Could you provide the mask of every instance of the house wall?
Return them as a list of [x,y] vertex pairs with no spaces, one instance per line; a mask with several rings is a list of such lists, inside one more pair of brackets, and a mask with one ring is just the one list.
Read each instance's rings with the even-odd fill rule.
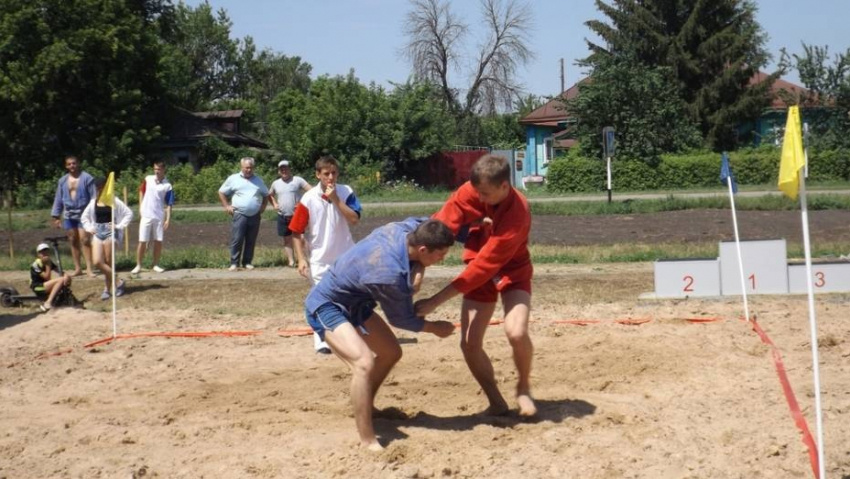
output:
[[535,175],[546,176],[549,165],[544,165],[544,158],[545,138],[550,137],[556,128],[541,126],[530,125],[526,127],[526,136],[527,140],[526,147],[526,158],[523,167],[523,176],[528,176]]

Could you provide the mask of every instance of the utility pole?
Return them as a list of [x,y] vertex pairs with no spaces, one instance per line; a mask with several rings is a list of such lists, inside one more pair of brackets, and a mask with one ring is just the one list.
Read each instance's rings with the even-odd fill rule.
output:
[[565,91],[565,75],[564,64],[564,60],[562,57],[560,60],[560,84],[561,88],[560,91],[561,93]]

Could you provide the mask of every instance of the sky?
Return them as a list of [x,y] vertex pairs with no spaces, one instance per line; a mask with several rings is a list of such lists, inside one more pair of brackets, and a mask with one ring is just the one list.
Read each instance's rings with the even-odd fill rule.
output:
[[[311,65],[314,78],[321,75],[345,75],[352,69],[363,84],[373,82],[391,88],[391,83],[403,83],[410,75],[410,64],[399,53],[406,40],[402,28],[410,3],[399,0],[208,0],[214,9],[225,9],[233,24],[231,33],[233,37],[252,36],[259,50],[268,48],[288,56],[298,56]],[[591,0],[529,0],[535,23],[528,42],[536,57],[518,72],[518,78],[528,93],[549,97],[560,92],[560,58],[564,59],[567,88],[582,78],[585,73],[574,63],[588,54],[585,38],[595,38],[584,22],[590,19],[604,19]],[[772,71],[783,47],[790,53],[803,54],[802,44],[828,46],[831,57],[850,48],[850,38],[845,29],[850,22],[850,0],[757,0],[757,20],[769,37],[766,47],[775,60],[766,70]],[[476,27],[481,18],[478,0],[453,0],[450,7],[469,27],[464,51],[471,61],[483,29]],[[450,81],[453,86],[462,88],[471,77],[467,70],[451,72]],[[797,72],[792,70],[783,78],[799,84]],[[188,0],[187,4],[197,6],[200,0]]]

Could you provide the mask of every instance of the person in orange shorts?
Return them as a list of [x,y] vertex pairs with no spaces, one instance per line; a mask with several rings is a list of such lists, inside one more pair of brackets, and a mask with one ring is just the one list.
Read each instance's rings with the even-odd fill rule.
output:
[[483,339],[496,307],[497,298],[501,296],[504,312],[504,330],[513,351],[513,356],[518,375],[516,397],[520,416],[534,416],[537,411],[530,389],[530,375],[534,348],[528,330],[531,301],[531,282],[533,270],[527,245],[531,224],[531,216],[527,201],[510,183],[510,166],[505,158],[488,154],[479,159],[473,166],[470,180],[456,190],[441,209],[432,217],[445,223],[456,235],[468,228],[462,259],[467,265],[461,274],[436,294],[415,304],[417,314],[425,316],[453,297],[462,294],[461,321],[461,348],[467,365],[489,400],[489,406],[485,414],[500,415],[509,412],[509,407],[498,388],[492,364],[483,347]]

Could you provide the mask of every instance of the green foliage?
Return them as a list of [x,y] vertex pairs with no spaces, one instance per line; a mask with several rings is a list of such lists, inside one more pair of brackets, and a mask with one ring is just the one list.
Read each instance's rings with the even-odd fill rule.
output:
[[[743,185],[776,184],[778,178],[779,162],[781,152],[777,148],[767,145],[756,149],[750,148],[743,149],[730,153],[730,161],[737,183]],[[820,164],[819,154],[812,153],[812,160]],[[711,164],[713,158],[707,157],[703,160]],[[719,157],[715,154],[714,158]]]
[[700,145],[701,138],[698,128],[688,115],[686,102],[679,97],[674,71],[667,67],[646,66],[623,55],[618,57],[603,57],[595,65],[591,80],[579,85],[580,94],[564,107],[579,119],[575,127],[575,134],[583,154],[589,157],[601,157],[601,133],[604,127],[612,126],[616,129],[617,157],[643,161],[652,165],[656,164],[661,153],[678,152]]
[[345,77],[321,77],[312,83],[309,91],[305,93],[291,89],[283,91],[273,100],[269,116],[270,141],[275,148],[284,152],[298,168],[307,169],[323,151],[331,152],[341,163],[345,172],[371,177],[374,171],[364,174],[360,169],[374,170],[379,169],[387,176],[393,177],[404,173],[412,162],[431,155],[447,146],[452,132],[451,117],[439,105],[437,93],[427,84],[399,84],[390,95],[382,88],[373,84],[367,87],[361,84],[352,73]]
[[0,0],[0,10],[3,14],[0,24],[0,111],[5,112],[0,117],[0,174],[5,185],[27,184],[61,171],[62,155],[75,154],[95,168],[110,170],[141,162],[146,146],[159,136],[158,120],[163,92],[157,76],[158,40],[154,17],[164,10],[163,2],[156,0],[122,1],[79,0],[74,2]]
[[649,68],[669,67],[677,78],[678,97],[688,105],[689,115],[698,126],[710,146],[718,150],[733,150],[738,140],[734,125],[756,119],[769,101],[769,89],[776,76],[772,76],[757,86],[749,86],[749,79],[767,63],[769,56],[764,47],[766,37],[755,19],[756,5],[750,0],[723,0],[688,2],[677,0],[619,0],[610,5],[597,0],[597,8],[610,20],[611,25],[595,19],[585,24],[605,42],[605,46],[588,41],[592,54],[585,62],[594,68],[592,76],[596,76],[596,67],[609,58],[633,58]]
[[690,188],[720,185],[719,177],[720,167],[720,155],[708,152],[701,152],[696,154],[680,155],[664,155],[662,161],[657,167],[658,183],[661,188]]
[[[641,161],[627,160],[615,160],[612,165],[613,181],[615,190],[637,191],[641,190],[705,188],[719,187],[720,154],[704,151],[694,151],[687,154],[663,154],[657,167],[652,167]],[[601,191],[605,189],[605,164],[602,160],[589,159],[574,155],[567,158],[555,160],[550,166],[547,181],[547,188],[554,192],[584,192]],[[738,185],[755,185],[776,184],[781,150],[770,145],[755,149],[743,149],[730,153],[730,162]],[[850,150],[814,150],[809,153],[809,177],[811,181],[850,181]]]
[[644,189],[654,189],[658,188],[659,181],[657,169],[650,166],[644,161],[616,161],[612,162],[612,174],[617,180],[617,187],[619,190],[634,191]]
[[600,160],[594,160],[583,158],[567,158],[555,160],[549,165],[547,179],[547,188],[552,191],[559,192],[586,192],[599,191],[605,189],[606,175],[606,165]]
[[801,57],[795,54],[790,57],[783,51],[783,63],[798,70],[801,81],[809,92],[798,97],[785,98],[789,104],[801,104],[804,108],[803,113],[810,127],[810,146],[825,149],[850,148],[850,109],[850,49],[835,56],[833,64],[828,66],[828,47],[809,46],[803,43],[804,53]]
[[180,1],[168,17],[162,19],[163,29],[161,66],[160,70],[164,83],[169,85],[169,96],[174,103],[190,110],[198,110],[215,101],[238,96],[247,88],[247,73],[244,63],[253,56],[253,42],[249,39],[245,42],[230,37],[232,23],[225,10],[221,9],[214,14],[211,5],[206,1],[193,8]]

